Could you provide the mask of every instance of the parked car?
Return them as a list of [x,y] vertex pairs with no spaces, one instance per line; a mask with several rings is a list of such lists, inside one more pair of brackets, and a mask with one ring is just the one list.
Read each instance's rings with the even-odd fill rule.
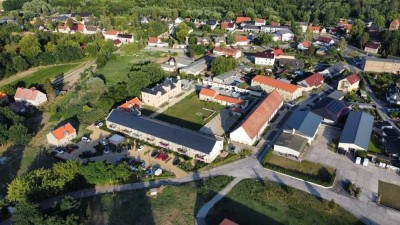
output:
[[361,164],[361,157],[357,157],[355,163],[357,164]]
[[110,153],[110,147],[109,146],[105,146],[104,149],[104,153],[106,154]]
[[83,142],[88,143],[92,140],[91,139],[85,136],[84,135],[81,139]]
[[364,158],[363,165],[364,166],[368,166],[369,162],[369,159],[368,158]]
[[152,170],[151,171],[153,175],[159,168],[158,166],[157,166],[153,166]]
[[137,165],[130,165],[130,170],[133,171],[138,171],[139,170]]
[[165,161],[170,157],[167,156],[169,155],[163,152],[162,152],[158,154],[157,159]]
[[58,147],[53,150],[58,154],[63,154],[64,153],[64,149],[60,147]]
[[141,167],[144,168],[146,167],[146,165],[145,161],[140,161],[142,162],[139,162]]
[[121,147],[122,152],[123,151],[127,151],[128,149],[127,150],[127,145],[123,144]]
[[100,144],[104,146],[108,144],[108,140],[106,139],[103,140],[102,141],[101,139]]
[[158,151],[154,150],[151,154],[151,157],[156,158],[158,155],[159,154]]
[[177,158],[173,160],[172,164],[176,166],[177,165],[179,165],[180,161],[180,160],[181,159]]
[[99,128],[99,127],[103,126],[103,123],[99,121],[95,122],[95,127]]
[[83,151],[81,154],[81,156],[85,157],[89,157],[93,156],[93,153],[91,151],[87,150],[88,151]]
[[132,150],[132,145],[130,144],[128,144],[127,147],[128,150]]
[[139,151],[140,151],[144,150],[144,146],[143,145],[139,145],[137,149]]
[[150,175],[152,175],[152,171],[151,168],[147,168],[145,171],[145,174],[149,176]]

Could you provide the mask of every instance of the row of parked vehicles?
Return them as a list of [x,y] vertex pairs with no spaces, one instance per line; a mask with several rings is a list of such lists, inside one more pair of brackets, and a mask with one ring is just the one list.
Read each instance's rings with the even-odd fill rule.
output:
[[140,171],[144,170],[145,174],[148,176],[149,176],[153,175],[158,176],[162,174],[162,170],[158,165],[150,166],[146,168],[146,164],[145,161],[141,160],[138,160],[134,158],[130,158],[128,161],[128,163],[130,166],[131,171]]

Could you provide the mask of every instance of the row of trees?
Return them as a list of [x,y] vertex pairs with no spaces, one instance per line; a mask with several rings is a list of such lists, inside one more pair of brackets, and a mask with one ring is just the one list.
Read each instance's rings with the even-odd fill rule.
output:
[[8,107],[4,107],[0,105],[0,146],[6,143],[11,140],[14,144],[20,145],[26,144],[30,141],[31,136],[28,129],[25,125],[25,117],[18,115],[14,112]]

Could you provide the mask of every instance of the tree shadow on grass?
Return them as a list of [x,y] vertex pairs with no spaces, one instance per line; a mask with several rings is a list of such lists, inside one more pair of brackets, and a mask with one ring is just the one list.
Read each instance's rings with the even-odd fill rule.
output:
[[7,184],[8,184],[16,177],[18,172],[20,168],[24,150],[26,150],[24,146],[17,145],[19,146],[12,146],[8,148],[7,149],[1,156],[2,157],[7,157],[7,159],[4,164],[0,164],[0,194],[5,195],[7,190]]
[[40,149],[38,153],[33,161],[29,166],[27,172],[30,172],[37,169],[42,168],[46,169],[51,168],[52,168],[53,165],[58,162],[61,162],[62,160],[55,157],[51,155],[50,154],[49,150],[44,147],[40,147]]

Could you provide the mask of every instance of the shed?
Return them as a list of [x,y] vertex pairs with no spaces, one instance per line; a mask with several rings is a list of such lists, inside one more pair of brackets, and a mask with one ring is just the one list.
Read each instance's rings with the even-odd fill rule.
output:
[[110,143],[115,144],[113,145],[117,145],[124,141],[125,138],[123,136],[116,134],[113,135],[108,139]]

